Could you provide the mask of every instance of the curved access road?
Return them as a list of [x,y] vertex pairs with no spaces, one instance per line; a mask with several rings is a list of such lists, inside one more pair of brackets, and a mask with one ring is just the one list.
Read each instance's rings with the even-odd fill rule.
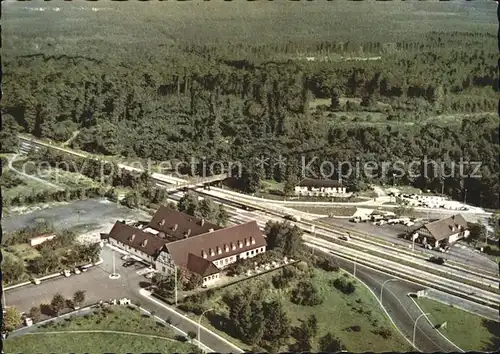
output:
[[[408,295],[424,289],[423,287],[400,279],[396,281],[387,281],[395,277],[358,264],[356,266],[356,278],[364,283],[380,301],[381,288],[383,284],[382,304],[387,313],[399,332],[402,333],[411,346],[413,339],[413,333],[415,321],[422,313],[416,304]],[[462,352],[462,350],[456,346],[439,332],[424,318],[419,318],[416,328],[415,343],[416,350],[423,352]],[[332,255],[336,260],[341,268],[353,274],[354,270],[354,266],[353,262]],[[323,251],[319,246],[315,248]]]

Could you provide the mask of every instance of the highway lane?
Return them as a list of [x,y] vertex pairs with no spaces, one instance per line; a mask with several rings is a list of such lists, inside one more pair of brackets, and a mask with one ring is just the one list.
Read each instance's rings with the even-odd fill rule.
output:
[[[412,245],[410,241],[398,238],[397,234],[406,231],[405,227],[389,226],[375,226],[370,223],[364,223],[354,224],[348,220],[336,218],[327,218],[320,220],[334,227],[339,227],[352,230],[354,232],[360,232],[368,236],[372,236],[374,240],[379,239],[393,243],[408,248]],[[498,276],[498,264],[487,256],[470,249],[468,247],[462,248],[460,244],[455,244],[448,253],[444,255],[446,259],[468,264],[479,269],[483,269],[488,272]],[[428,250],[416,244],[415,247],[417,252],[431,256],[443,256],[443,254],[434,250]]]

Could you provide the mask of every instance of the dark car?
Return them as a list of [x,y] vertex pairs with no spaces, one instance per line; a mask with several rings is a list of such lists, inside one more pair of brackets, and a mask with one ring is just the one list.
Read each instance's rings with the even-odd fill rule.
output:
[[132,261],[128,261],[124,263],[123,266],[126,267],[130,267],[130,266],[134,265],[135,262]]
[[430,258],[429,261],[433,263],[441,265],[445,263],[445,259],[441,257],[434,257],[434,256]]
[[289,220],[295,222],[298,220],[293,216],[289,214],[288,214],[283,217],[283,218],[287,220]]

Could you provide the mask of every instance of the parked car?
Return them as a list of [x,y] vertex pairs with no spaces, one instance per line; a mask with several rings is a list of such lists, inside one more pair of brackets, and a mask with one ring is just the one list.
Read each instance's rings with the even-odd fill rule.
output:
[[287,220],[289,220],[293,222],[297,222],[298,221],[297,218],[292,215],[288,214],[283,217],[283,218]]
[[126,267],[130,267],[130,266],[134,265],[135,262],[132,261],[128,261],[124,263],[123,266]]
[[432,256],[429,260],[430,261],[437,264],[442,265],[445,263],[445,262],[444,258],[440,257],[436,257]]
[[69,277],[71,274],[71,272],[70,271],[66,269],[66,271],[65,269],[62,273],[65,277]]
[[125,260],[129,259],[129,255],[124,255],[120,258],[123,260]]
[[80,268],[81,272],[86,272],[87,271],[89,267],[85,266],[81,266]]
[[33,278],[33,282],[36,286],[37,285],[41,284],[41,281],[39,279],[35,278]]
[[75,268],[74,271],[74,273],[78,275],[79,274],[82,272],[77,268]]

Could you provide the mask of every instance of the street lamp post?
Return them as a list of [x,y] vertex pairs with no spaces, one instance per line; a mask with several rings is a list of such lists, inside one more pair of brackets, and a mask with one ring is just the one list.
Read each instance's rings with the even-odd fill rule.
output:
[[177,267],[178,266],[174,265],[174,271],[175,287],[175,304],[177,307],[178,303],[178,299],[177,278]]
[[430,314],[428,313],[423,313],[419,315],[415,321],[414,325],[413,336],[412,345],[415,349],[415,341],[416,333],[417,323],[420,318],[420,317],[425,316]]
[[198,328],[197,339],[199,344],[201,344],[200,337],[201,324],[201,320],[203,316],[206,312],[213,311],[213,309],[208,309],[204,311],[200,316],[198,322]]
[[392,183],[394,187],[395,183],[395,173],[392,174],[393,179],[393,183]]
[[397,281],[399,279],[390,278],[392,279],[388,279],[382,283],[380,294],[380,302],[382,303],[383,290],[386,283],[393,281]]

